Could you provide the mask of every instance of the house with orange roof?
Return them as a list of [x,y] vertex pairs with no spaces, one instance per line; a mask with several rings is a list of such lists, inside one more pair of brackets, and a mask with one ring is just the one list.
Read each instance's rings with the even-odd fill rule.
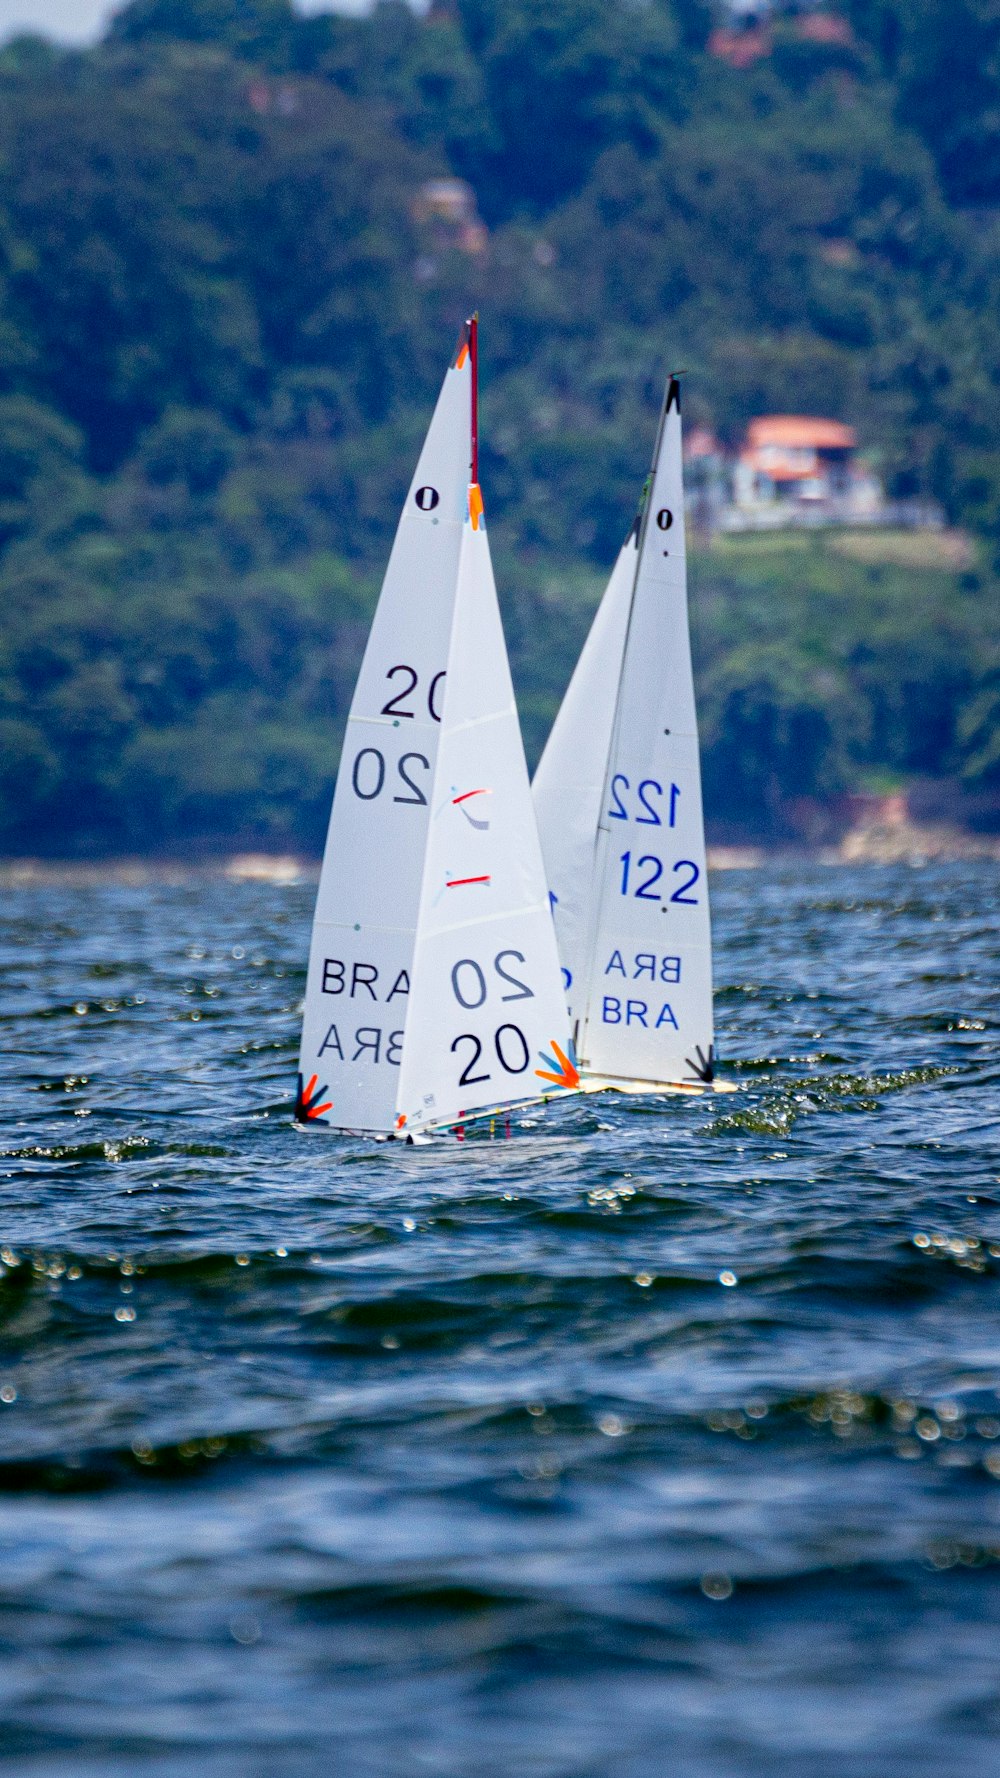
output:
[[716,10],[718,21],[708,40],[708,53],[738,69],[745,69],[771,54],[775,41],[774,25],[788,35],[832,52],[855,48],[855,36],[849,20],[841,13],[827,10],[824,0],[717,0]]
[[877,522],[886,501],[881,483],[859,457],[855,429],[841,422],[813,415],[765,415],[751,420],[731,468],[731,499],[723,522],[726,529],[769,528],[792,524]]
[[807,415],[778,414],[754,417],[735,451],[727,448],[707,425],[694,425],[686,436],[684,446],[687,513],[692,530],[707,537],[717,533],[829,526],[879,526],[941,530],[945,516],[935,501],[921,496],[889,500],[881,481],[859,449],[855,429],[842,421]]

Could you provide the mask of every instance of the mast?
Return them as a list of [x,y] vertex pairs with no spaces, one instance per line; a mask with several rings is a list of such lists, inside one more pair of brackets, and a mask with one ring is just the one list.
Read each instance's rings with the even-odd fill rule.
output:
[[478,310],[469,319],[466,324],[468,331],[471,378],[471,443],[470,484],[477,487],[479,483],[478,397]]

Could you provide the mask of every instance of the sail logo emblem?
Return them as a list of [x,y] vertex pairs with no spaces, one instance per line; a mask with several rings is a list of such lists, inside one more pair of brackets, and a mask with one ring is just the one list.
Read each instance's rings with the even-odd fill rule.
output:
[[295,1117],[296,1121],[317,1123],[326,1126],[326,1120],[322,1114],[332,1109],[332,1101],[320,1102],[329,1090],[328,1085],[318,1086],[318,1075],[314,1073],[304,1086],[303,1075],[299,1072]]
[[715,1079],[715,1058],[714,1045],[709,1042],[707,1054],[700,1045],[695,1045],[695,1058],[685,1057],[685,1063],[692,1071],[698,1080],[710,1085]]
[[580,1078],[576,1050],[571,1038],[567,1044],[568,1055],[554,1040],[550,1040],[553,1056],[540,1052],[539,1060],[546,1066],[535,1070],[536,1077],[551,1083],[561,1090],[573,1091],[580,1085]]

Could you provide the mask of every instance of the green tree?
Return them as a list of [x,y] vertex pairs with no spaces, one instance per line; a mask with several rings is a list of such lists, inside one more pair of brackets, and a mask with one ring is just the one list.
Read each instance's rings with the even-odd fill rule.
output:
[[519,206],[546,207],[579,189],[603,148],[620,139],[647,148],[655,140],[659,119],[682,108],[681,67],[675,21],[664,6],[631,8],[614,0],[459,0],[459,12],[477,54],[499,145],[497,159],[489,163],[486,186],[491,214],[508,214]]

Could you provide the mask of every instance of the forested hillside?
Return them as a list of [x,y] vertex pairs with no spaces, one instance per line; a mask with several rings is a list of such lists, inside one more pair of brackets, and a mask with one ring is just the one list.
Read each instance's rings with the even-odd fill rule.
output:
[[[996,0],[842,0],[835,31],[810,32],[793,12],[777,18],[766,54],[739,68],[711,51],[718,19],[707,0],[456,0],[420,18],[392,0],[362,18],[295,15],[284,0],[132,0],[94,50],[68,52],[26,37],[0,48],[0,845],[7,851],[175,850],[198,843],[320,844],[342,722],[400,499],[458,323],[473,304],[482,310],[483,482],[529,743],[539,746],[645,474],[664,369],[684,365],[686,413],[734,440],[755,412],[815,411],[854,423],[892,494],[931,495],[974,540],[964,567],[850,559],[820,540],[792,549],[729,545],[696,556],[693,599],[709,812],[719,831],[804,832],[830,800],[867,784],[952,779],[978,822],[1000,822],[1000,6]],[[453,174],[470,183],[478,209],[455,224],[428,200],[429,181]]]

